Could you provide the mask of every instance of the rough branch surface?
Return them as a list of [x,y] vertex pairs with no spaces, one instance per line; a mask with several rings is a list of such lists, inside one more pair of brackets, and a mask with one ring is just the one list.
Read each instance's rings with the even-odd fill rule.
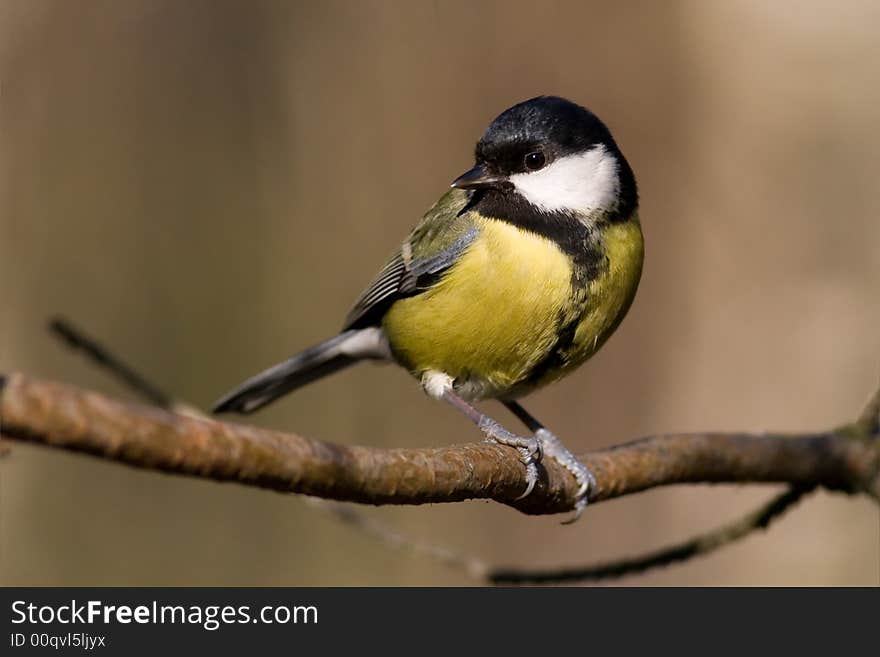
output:
[[[516,451],[485,442],[424,449],[384,449],[330,444],[295,435],[168,412],[155,407],[116,401],[95,392],[15,374],[7,378],[0,394],[0,428],[5,437],[81,452],[135,466],[340,500],[372,504],[412,504],[453,502],[474,498],[493,499],[535,515],[572,510],[576,488],[574,478],[548,458],[535,491],[525,500],[515,500],[524,488],[524,472]],[[869,413],[856,423],[835,431],[803,435],[709,433],[655,436],[581,456],[595,475],[598,485],[589,498],[595,502],[671,483],[774,482],[803,487],[819,486],[849,492],[864,492],[880,499],[880,449],[876,418]]]

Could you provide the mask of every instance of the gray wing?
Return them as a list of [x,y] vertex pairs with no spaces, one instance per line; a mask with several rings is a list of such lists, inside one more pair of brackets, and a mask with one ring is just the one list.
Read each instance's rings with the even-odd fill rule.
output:
[[478,231],[469,214],[464,211],[471,195],[457,190],[451,190],[429,211],[356,302],[346,317],[343,330],[377,325],[388,308],[398,299],[413,295],[430,288],[459,257],[478,235]]

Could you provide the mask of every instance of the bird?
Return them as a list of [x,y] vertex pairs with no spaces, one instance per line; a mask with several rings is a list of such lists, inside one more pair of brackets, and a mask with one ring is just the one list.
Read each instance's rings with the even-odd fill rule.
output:
[[[413,375],[430,398],[447,402],[471,420],[490,441],[516,449],[525,469],[526,488],[520,498],[530,495],[538,478],[537,463],[548,456],[562,464],[578,484],[571,523],[581,517],[596,479],[557,436],[525,410],[518,400],[532,391],[563,378],[596,353],[623,320],[635,297],[645,256],[635,175],[608,128],[591,110],[559,96],[538,96],[509,107],[494,119],[476,144],[474,166],[458,177],[415,226],[351,308],[339,333],[248,379],[217,401],[212,411],[250,414],[297,388],[364,360],[395,362]],[[514,433],[473,405],[482,400],[499,400],[532,434],[525,437]]]

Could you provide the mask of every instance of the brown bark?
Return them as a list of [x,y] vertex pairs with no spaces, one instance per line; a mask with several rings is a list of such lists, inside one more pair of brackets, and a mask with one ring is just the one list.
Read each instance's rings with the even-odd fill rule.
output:
[[[81,452],[139,467],[340,500],[372,504],[412,504],[452,502],[473,498],[493,499],[531,514],[558,513],[572,509],[576,487],[569,473],[549,459],[543,464],[539,484],[527,499],[515,500],[525,487],[524,470],[514,450],[486,442],[462,444],[443,448],[387,449],[329,444],[296,435],[168,412],[155,407],[117,401],[97,393],[15,373],[7,379],[0,395],[0,427],[5,437]],[[804,435],[709,433],[655,436],[583,455],[583,461],[596,474],[597,486],[590,496],[591,503],[659,486],[674,483],[771,482],[870,494],[880,500],[880,445],[875,414],[866,410],[858,422],[838,430]]]

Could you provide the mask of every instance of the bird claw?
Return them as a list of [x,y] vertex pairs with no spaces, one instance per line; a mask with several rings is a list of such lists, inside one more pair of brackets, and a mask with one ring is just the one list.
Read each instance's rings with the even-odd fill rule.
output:
[[532,438],[524,438],[511,433],[493,420],[486,418],[479,426],[490,441],[517,449],[520,455],[520,459],[526,468],[526,489],[516,500],[524,499],[533,491],[538,479],[537,463],[541,461],[544,455],[549,455],[572,474],[579,485],[575,498],[575,511],[573,517],[561,524],[572,524],[580,518],[588,503],[589,491],[596,487],[596,481],[591,471],[575,457],[554,434],[545,428],[538,429]]
[[516,500],[524,499],[532,492],[537,482],[538,476],[537,463],[541,461],[543,455],[541,442],[537,437],[527,438],[521,437],[511,433],[489,418],[479,424],[479,428],[484,432],[488,440],[503,445],[513,447],[519,451],[520,458],[526,469],[526,489]]
[[575,478],[579,486],[575,498],[575,511],[573,516],[561,524],[572,524],[580,518],[589,501],[589,491],[596,488],[596,481],[592,472],[573,455],[555,435],[545,428],[540,428],[535,432],[535,436],[541,443],[543,452],[549,455],[569,471]]
[[[521,448],[521,458],[526,467],[526,476],[527,486],[525,491],[515,499],[518,500],[525,498],[533,491],[538,478],[537,463],[534,459],[530,457],[529,452]],[[526,454],[522,454],[524,450]]]

